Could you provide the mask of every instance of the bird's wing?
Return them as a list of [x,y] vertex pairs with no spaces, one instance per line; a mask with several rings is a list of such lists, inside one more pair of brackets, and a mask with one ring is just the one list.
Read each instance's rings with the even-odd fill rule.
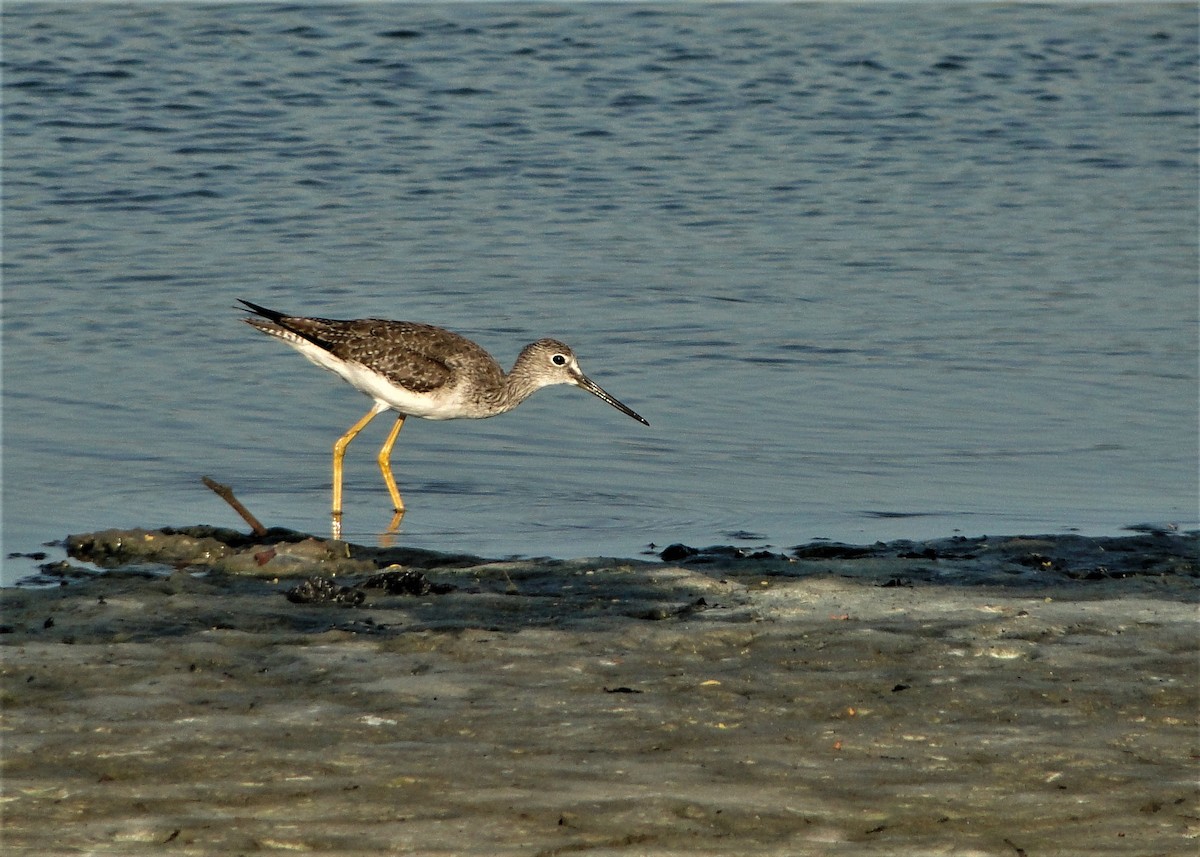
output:
[[426,325],[376,319],[347,320],[289,317],[281,322],[289,329],[341,359],[362,365],[378,373],[397,385],[414,392],[423,393],[437,390],[451,381],[454,372],[440,355],[446,350],[442,335],[447,332]]

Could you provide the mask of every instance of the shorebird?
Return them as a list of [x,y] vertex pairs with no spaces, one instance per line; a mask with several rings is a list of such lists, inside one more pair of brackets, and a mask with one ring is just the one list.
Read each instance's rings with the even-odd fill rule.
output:
[[391,450],[407,416],[436,420],[491,417],[510,411],[543,386],[569,384],[580,387],[646,426],[648,421],[602,389],[583,373],[571,348],[555,339],[540,339],[524,347],[508,374],[484,348],[462,336],[428,324],[370,318],[350,320],[292,316],[238,299],[254,316],[243,319],[251,326],[292,346],[314,364],[331,371],[375,401],[369,411],[333,444],[332,518],[334,539],[341,536],[343,460],[347,446],[368,423],[385,410],[397,411],[397,419],[376,458],[396,511],[389,529],[397,527],[405,508],[390,468]]

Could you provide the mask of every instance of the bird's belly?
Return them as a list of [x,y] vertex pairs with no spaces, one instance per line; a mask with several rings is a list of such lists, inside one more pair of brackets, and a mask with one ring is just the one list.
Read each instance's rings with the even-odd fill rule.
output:
[[395,384],[379,373],[361,364],[343,361],[332,356],[325,350],[306,342],[289,342],[313,363],[336,374],[352,386],[377,401],[402,414],[433,420],[440,420],[488,415],[466,412],[458,391],[444,388],[425,393],[411,391]]

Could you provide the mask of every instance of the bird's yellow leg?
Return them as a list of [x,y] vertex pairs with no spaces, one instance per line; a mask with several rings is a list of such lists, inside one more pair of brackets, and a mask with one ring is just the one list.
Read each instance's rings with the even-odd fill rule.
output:
[[332,511],[334,522],[335,539],[340,536],[340,527],[342,491],[343,460],[347,446],[372,419],[384,410],[388,409],[387,405],[376,403],[370,411],[334,443],[333,450],[333,488]]
[[402,514],[404,510],[404,505],[393,476],[390,464],[390,459],[392,448],[405,421],[405,415],[400,414],[379,453],[377,460],[392,500],[396,513]]

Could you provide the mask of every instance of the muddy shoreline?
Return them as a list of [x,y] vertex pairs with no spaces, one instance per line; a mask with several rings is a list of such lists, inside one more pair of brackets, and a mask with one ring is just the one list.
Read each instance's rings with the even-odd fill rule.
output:
[[[320,854],[784,854],[1175,855],[1195,852],[1200,825],[1197,785],[1197,534],[1146,533],[1115,540],[1062,536],[947,540],[856,546],[819,543],[782,552],[674,548],[670,560],[491,560],[353,546],[279,533],[266,540],[190,529],[87,535],[71,548],[109,570],[68,563],[46,571],[48,587],[2,589],[4,852],[8,854],[235,854],[286,850]],[[315,601],[294,594],[316,578]]]

